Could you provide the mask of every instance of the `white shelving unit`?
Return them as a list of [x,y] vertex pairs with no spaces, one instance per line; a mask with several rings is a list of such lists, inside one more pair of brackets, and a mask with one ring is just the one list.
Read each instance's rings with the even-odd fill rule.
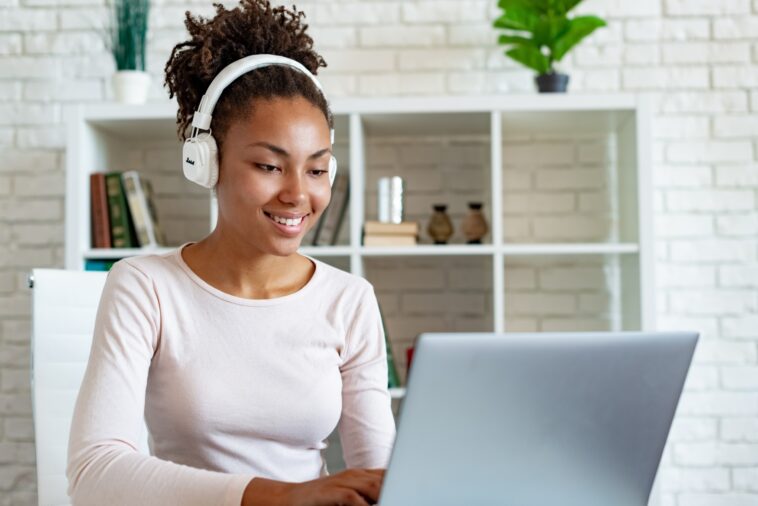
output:
[[[654,309],[652,271],[650,109],[645,98],[632,95],[553,95],[341,99],[332,101],[336,134],[335,149],[342,170],[350,170],[351,198],[345,244],[327,247],[303,247],[301,252],[326,260],[372,281],[368,266],[385,261],[427,261],[432,266],[441,259],[469,259],[492,278],[486,298],[488,330],[500,332],[511,329],[507,316],[509,304],[508,268],[545,258],[557,262],[590,258],[616,265],[610,293],[615,300],[605,308],[615,313],[608,325],[611,330],[653,328]],[[449,152],[455,154],[455,143],[468,144],[482,168],[470,174],[485,172],[478,200],[483,200],[491,231],[486,244],[419,245],[415,247],[362,247],[362,223],[374,216],[372,177],[386,168],[372,158],[374,145],[397,142],[400,147],[433,138],[447,139]],[[158,194],[180,178],[180,144],[176,138],[175,105],[168,103],[139,106],[101,105],[81,107],[70,120],[67,152],[66,267],[82,270],[87,259],[119,258],[146,252],[139,249],[94,250],[90,245],[89,172],[132,169],[157,170]],[[531,144],[549,143],[568,137],[604,139],[599,149],[611,154],[597,166],[605,185],[593,194],[576,194],[574,202],[603,195],[608,202],[603,233],[572,237],[569,229],[563,237],[518,237],[508,213],[509,178],[514,174],[549,187],[552,175],[571,178],[569,172],[551,171],[549,164],[532,174],[520,169],[512,154]],[[189,214],[207,225],[186,225],[189,232],[174,242],[197,239],[210,227],[209,193],[179,189],[168,197],[166,206],[177,216],[183,198],[191,203]],[[472,192],[457,192],[453,162],[447,162],[449,181],[437,194],[440,198],[471,198]],[[538,208],[534,216],[517,218],[537,232],[543,222]],[[552,194],[530,186],[515,196],[531,202],[530,191],[550,200]],[[165,228],[172,229],[172,217],[166,226],[159,194],[157,208]],[[407,200],[433,198],[421,191],[416,198],[410,191]],[[577,209],[576,220],[591,220]],[[394,167],[394,173],[405,176],[404,167]],[[547,328],[544,319],[537,319],[535,325]],[[422,170],[433,173],[434,162]],[[535,148],[535,159],[540,158],[541,147]],[[542,280],[542,270],[533,269]],[[469,162],[462,155],[461,166]],[[421,220],[419,212],[410,218]],[[531,164],[527,156],[521,164]]]
[[[350,206],[345,231],[338,246],[301,248],[302,252],[366,278],[374,284],[385,318],[401,376],[405,373],[404,349],[420,331],[644,330],[654,328],[650,106],[644,98],[632,95],[553,95],[338,99],[331,103],[335,121],[335,151],[341,171],[350,171]],[[66,268],[83,269],[87,260],[121,258],[148,252],[141,249],[93,249],[90,244],[89,173],[97,171],[144,170],[155,186],[159,218],[173,245],[202,238],[214,222],[210,193],[183,181],[181,174],[181,147],[176,135],[174,103],[129,106],[107,104],[81,107],[70,120],[67,139]],[[491,231],[482,245],[467,245],[456,235],[449,245],[420,244],[414,247],[363,247],[362,223],[375,217],[375,178],[394,174],[406,177],[406,219],[425,222],[432,202],[451,203],[450,212],[455,223],[468,200],[482,201]],[[394,399],[403,398],[403,388],[391,390]]]

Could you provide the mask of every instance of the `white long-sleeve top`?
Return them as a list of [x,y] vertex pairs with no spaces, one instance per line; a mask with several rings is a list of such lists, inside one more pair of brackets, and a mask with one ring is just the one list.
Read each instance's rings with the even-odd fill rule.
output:
[[[73,505],[219,505],[240,506],[244,489],[252,478],[260,477],[292,482],[306,481],[327,474],[321,454],[325,440],[337,424],[347,467],[386,467],[396,432],[387,387],[386,351],[381,320],[372,284],[313,258],[316,268],[311,280],[297,292],[277,298],[253,300],[226,294],[202,280],[182,261],[181,248],[169,253],[124,259],[115,264],[108,275],[99,305],[88,365],[76,403],[70,434],[67,473]],[[151,435],[151,455],[138,453],[139,440],[145,421]]]

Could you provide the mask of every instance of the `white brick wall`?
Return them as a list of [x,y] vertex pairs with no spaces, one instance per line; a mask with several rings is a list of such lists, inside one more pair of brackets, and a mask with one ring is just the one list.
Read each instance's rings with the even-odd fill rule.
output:
[[[758,506],[758,142],[758,0],[586,0],[579,10],[606,16],[610,24],[567,57],[563,67],[572,74],[571,93],[599,90],[649,93],[654,103],[657,271],[660,328],[700,328],[703,336],[672,433],[661,476],[664,506]],[[29,347],[29,294],[22,280],[31,266],[62,266],[64,113],[73,104],[111,98],[108,79],[114,67],[96,32],[105,17],[105,0],[0,0],[0,143],[4,156],[0,168],[0,506],[36,504],[36,491],[28,375]],[[532,75],[503,57],[490,23],[497,12],[495,0],[348,0],[337,2],[311,0],[296,4],[307,13],[315,40],[330,66],[320,76],[332,95],[532,93]],[[549,240],[566,227],[600,239],[609,230],[608,189],[602,169],[606,163],[602,141],[581,139],[542,140],[506,139],[504,163],[505,232],[507,240]],[[404,366],[403,348],[421,331],[491,327],[490,262],[474,259],[435,259],[431,268],[417,259],[370,259],[366,273],[374,281]],[[617,313],[603,302],[618,273],[600,263],[576,266],[522,259],[506,264],[506,295],[514,302],[507,315],[510,330],[612,328]],[[373,166],[367,184],[401,166],[408,171],[410,218],[426,222],[432,202],[450,199],[452,220],[459,224],[467,197],[481,196],[489,153],[485,140],[438,139],[411,144],[371,142]],[[192,191],[176,195],[176,152],[160,145],[133,155],[153,177],[174,241],[200,234],[207,209],[199,204],[189,218],[178,211],[194,208]],[[160,0],[153,11],[150,68],[155,74],[151,97],[165,97],[160,74],[169,50],[181,35],[185,1]],[[212,13],[210,2],[196,0],[188,7],[197,12]],[[458,307],[441,318],[435,311],[438,305]],[[433,158],[443,152],[450,165],[436,166]],[[553,164],[569,158],[577,163],[563,168]],[[370,192],[368,210],[376,209]],[[459,189],[456,201],[449,188]]]

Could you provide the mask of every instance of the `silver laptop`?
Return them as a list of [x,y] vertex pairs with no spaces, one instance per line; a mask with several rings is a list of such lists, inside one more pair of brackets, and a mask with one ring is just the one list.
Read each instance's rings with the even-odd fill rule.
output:
[[414,356],[406,397],[398,423],[398,434],[378,502],[383,506],[638,506],[646,505],[698,337],[697,333],[611,332],[607,333],[540,333],[530,334],[430,333],[421,335]]

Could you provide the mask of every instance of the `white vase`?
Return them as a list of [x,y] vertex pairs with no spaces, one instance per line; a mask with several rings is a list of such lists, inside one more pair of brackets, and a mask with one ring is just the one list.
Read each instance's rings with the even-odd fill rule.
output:
[[113,76],[112,81],[115,99],[119,102],[127,104],[141,104],[146,102],[151,80],[150,76],[146,71],[128,70],[122,70],[116,72]]

